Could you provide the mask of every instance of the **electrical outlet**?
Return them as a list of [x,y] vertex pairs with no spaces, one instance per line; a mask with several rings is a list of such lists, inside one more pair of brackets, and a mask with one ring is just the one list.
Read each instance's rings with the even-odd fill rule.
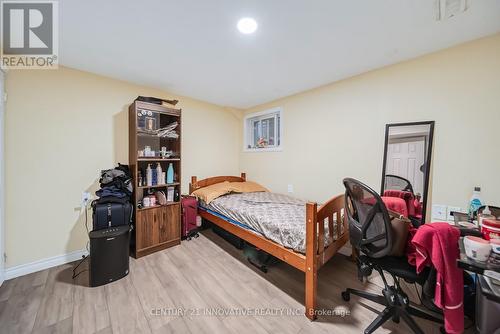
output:
[[294,191],[293,185],[292,184],[288,184],[288,185],[287,189],[288,193],[293,193]]
[[91,194],[88,192],[83,192],[82,195],[81,205],[83,209],[84,208],[87,207],[88,203],[89,202],[91,198]]
[[454,206],[448,206],[447,211],[447,220],[452,221],[454,220],[454,215],[453,217],[452,212],[462,212],[462,209],[460,207]]
[[448,220],[447,219],[447,206],[445,205],[441,205],[433,204],[432,207],[432,219],[444,221]]

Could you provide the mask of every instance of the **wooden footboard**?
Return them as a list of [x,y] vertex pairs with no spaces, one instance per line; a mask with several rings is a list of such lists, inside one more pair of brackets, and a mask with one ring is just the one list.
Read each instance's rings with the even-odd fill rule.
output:
[[[207,220],[253,245],[291,265],[305,273],[305,315],[313,321],[316,317],[317,275],[319,268],[327,262],[348,240],[348,230],[344,213],[344,195],[338,195],[328,201],[318,208],[316,203],[306,203],[306,251],[305,255],[284,247],[266,238],[229,222],[204,210],[199,210],[199,215]],[[219,176],[198,180],[194,175],[191,179],[190,193],[197,189],[225,181],[236,182],[246,181],[246,175],[242,172],[241,177],[231,176]],[[325,229],[326,225],[328,229],[328,246],[325,247]]]
[[[344,195],[339,195],[334,197],[325,203],[317,210],[317,203],[306,203],[306,241],[305,302],[306,316],[313,321],[316,317],[317,274],[319,269],[348,241],[348,230],[346,220],[344,213]],[[329,244],[325,248],[325,226],[328,226],[328,238]]]

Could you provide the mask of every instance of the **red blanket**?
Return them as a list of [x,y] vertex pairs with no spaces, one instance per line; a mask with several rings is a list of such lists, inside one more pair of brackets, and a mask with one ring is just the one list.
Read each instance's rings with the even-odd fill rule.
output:
[[415,205],[415,199],[414,195],[410,192],[406,191],[394,190],[385,190],[384,193],[384,197],[391,197],[400,198],[404,200],[406,204],[408,214],[407,217],[410,216],[415,216],[417,213],[418,208]]
[[403,199],[394,197],[388,197],[382,196],[381,198],[385,205],[386,205],[387,209],[394,211],[404,216],[404,217],[408,217],[408,212],[406,203]]

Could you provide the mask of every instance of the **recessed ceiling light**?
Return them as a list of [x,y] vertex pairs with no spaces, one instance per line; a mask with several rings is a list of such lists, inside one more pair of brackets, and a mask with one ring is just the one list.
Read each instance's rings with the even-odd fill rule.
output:
[[237,26],[238,30],[242,33],[245,34],[249,34],[254,33],[257,29],[258,26],[256,21],[252,18],[243,18],[238,21]]

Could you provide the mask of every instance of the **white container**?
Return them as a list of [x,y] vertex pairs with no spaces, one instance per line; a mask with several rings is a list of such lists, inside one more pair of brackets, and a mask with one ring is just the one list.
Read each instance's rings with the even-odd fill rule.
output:
[[491,214],[491,209],[490,211],[489,206],[486,206],[480,215],[479,213],[478,216],[478,221],[479,227],[481,227],[484,219],[495,219],[496,217]]
[[163,172],[160,163],[158,163],[156,168],[157,182],[159,184],[164,184],[164,180],[162,179],[163,175]]
[[146,186],[152,186],[152,171],[151,166],[149,163],[146,169]]
[[491,239],[490,241],[491,247],[493,252],[500,255],[500,239]]
[[490,243],[486,240],[478,237],[470,236],[464,236],[464,245],[467,256],[472,259],[480,262],[484,262],[488,260],[490,254],[492,249]]
[[151,206],[150,199],[149,197],[144,197],[142,201],[143,202],[143,206],[145,207],[149,207]]

